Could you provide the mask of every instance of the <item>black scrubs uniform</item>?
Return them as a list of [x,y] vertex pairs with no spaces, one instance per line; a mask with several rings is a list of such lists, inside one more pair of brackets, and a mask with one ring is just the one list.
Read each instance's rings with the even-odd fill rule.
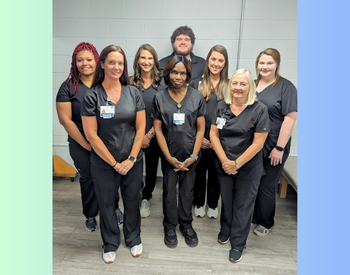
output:
[[[104,252],[116,251],[120,244],[120,233],[115,212],[116,196],[120,185],[124,208],[124,215],[123,230],[126,247],[132,247],[141,243],[140,232],[140,217],[139,206],[140,192],[143,169],[142,150],[138,153],[137,161],[132,168],[125,176],[118,173],[92,150],[91,155],[91,170],[96,192],[100,207],[100,224],[101,234],[105,248]],[[136,131],[135,127],[136,113],[145,109],[145,106],[141,94],[135,87],[122,85],[121,96],[116,105],[108,100],[108,106],[115,106],[115,115],[111,118],[103,118],[100,116],[101,106],[106,106],[107,100],[107,95],[102,85],[100,84],[88,91],[85,97],[81,112],[81,116],[96,116],[98,127],[98,135],[106,146],[117,162],[121,162],[129,157],[134,141]]]
[[[262,158],[262,149],[249,161],[239,169],[237,174],[233,175],[229,175],[223,170],[221,162],[217,159],[216,166],[222,202],[222,207],[220,221],[222,235],[230,239],[232,249],[237,249],[242,251],[245,246],[249,232],[254,208],[254,203],[261,177],[264,173]],[[218,129],[220,142],[226,155],[229,160],[235,160],[246,151],[247,148],[252,144],[254,137],[254,133],[263,133],[269,131],[269,121],[267,108],[264,104],[257,102],[248,106],[237,116],[232,113],[229,105],[222,101],[220,101],[217,106],[216,117],[225,118],[226,122],[222,129]],[[216,118],[214,118],[212,124],[216,125]]]
[[[191,52],[190,55],[190,62],[192,66],[191,80],[193,80],[201,77],[203,74],[204,73],[205,61],[202,57],[196,56]],[[166,57],[165,57],[159,61],[160,65],[161,74],[163,77],[163,69],[166,62],[175,55],[174,51],[172,54]]]
[[257,93],[257,98],[267,106],[269,114],[271,128],[264,146],[263,153],[263,158],[266,175],[262,177],[256,199],[253,220],[254,223],[259,224],[267,228],[271,228],[274,224],[275,208],[275,198],[276,190],[284,164],[288,157],[290,151],[291,141],[291,137],[285,146],[282,161],[279,165],[274,166],[270,164],[270,159],[268,158],[272,150],[276,147],[281,126],[286,115],[297,110],[297,91],[294,85],[289,80],[281,78],[275,86],[274,88],[272,84],[259,93]]
[[[81,194],[83,213],[86,218],[91,218],[97,216],[99,209],[90,170],[90,152],[84,148],[72,138],[68,135],[69,149],[70,155],[74,162],[75,166],[79,172],[80,178],[79,180],[80,184]],[[66,86],[66,81],[62,83],[56,97],[56,102],[71,102],[72,112],[72,120],[77,126],[82,135],[85,137],[80,114],[81,106],[86,92],[89,88],[86,86],[79,80],[77,91],[74,95],[73,92],[73,82],[71,79]]]
[[[150,141],[148,148],[143,149],[145,157],[145,185],[142,191],[142,199],[150,200],[152,197],[152,193],[155,187],[157,177],[158,165],[160,156],[161,157],[162,153],[160,148],[155,137]],[[143,90],[141,85],[140,89],[139,89],[143,98],[146,108],[146,129],[145,134],[153,127],[153,120],[151,117],[151,113],[152,105],[154,98],[155,94],[164,89],[166,84],[162,83],[156,90],[152,85],[148,89]]]
[[[181,103],[181,107],[179,110],[177,104],[172,98],[167,89],[163,90],[156,94],[152,109],[151,117],[162,121],[162,131],[166,141],[171,156],[176,158],[182,162],[189,158],[193,151],[196,139],[197,130],[196,121],[198,117],[205,116],[207,112],[206,107],[205,100],[200,92],[188,86],[187,92]],[[174,230],[179,222],[181,231],[192,227],[192,212],[193,190],[195,174],[195,168],[196,162],[189,166],[187,171],[181,171],[175,172],[173,167],[167,160],[163,159],[163,171],[164,175],[163,184],[163,208],[164,218],[163,223],[165,230]],[[173,114],[179,111],[185,114],[185,123],[181,125],[174,125]],[[179,179],[179,202],[177,207],[176,184]]]
[[[194,189],[194,194],[193,205],[198,206],[204,206],[205,202],[206,189],[207,191],[207,201],[208,207],[214,209],[218,206],[218,202],[220,194],[220,190],[218,184],[217,175],[215,167],[215,160],[217,157],[215,152],[212,148],[205,149],[201,148],[201,158],[196,166],[196,173]],[[205,131],[204,138],[210,140],[209,134],[210,132],[211,122],[213,118],[216,118],[216,109],[218,102],[215,91],[211,91],[211,94],[208,101],[206,101],[207,111],[209,112],[205,116]],[[196,80],[190,82],[189,86],[198,89],[199,84],[202,79]],[[208,182],[207,179],[207,171],[208,173]]]

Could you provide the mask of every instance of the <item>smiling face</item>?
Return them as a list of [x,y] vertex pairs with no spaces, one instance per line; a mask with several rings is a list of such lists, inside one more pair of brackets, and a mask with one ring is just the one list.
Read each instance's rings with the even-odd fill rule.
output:
[[122,54],[121,53],[112,51],[107,56],[104,63],[101,60],[101,65],[102,69],[104,69],[105,78],[114,79],[118,79],[122,76],[124,69],[124,58]]
[[174,51],[177,55],[181,55],[186,56],[190,54],[192,52],[193,46],[191,39],[188,35],[181,34],[177,36],[173,44],[172,45]]
[[152,69],[155,63],[153,55],[148,51],[146,50],[142,50],[139,57],[138,62],[139,65],[141,69],[141,71],[146,72],[150,72]]
[[178,62],[170,72],[169,74],[169,78],[170,86],[171,86],[176,89],[182,88],[182,87],[186,86],[186,81],[187,73],[185,65],[181,62]]
[[210,74],[215,75],[220,74],[220,73],[224,67],[226,62],[225,59],[224,55],[218,52],[214,51],[213,51],[210,56],[208,62],[208,68],[210,72]]
[[78,70],[81,75],[86,76],[86,77],[91,76],[94,74],[96,67],[96,62],[93,53],[89,51],[83,50],[84,51],[79,51],[76,55],[76,65]]
[[276,74],[277,64],[273,58],[273,57],[269,55],[263,54],[259,59],[257,67],[257,69],[262,78],[274,78]]
[[232,80],[230,88],[231,89],[231,93],[234,99],[238,99],[240,100],[247,101],[248,99],[248,95],[250,90],[250,86],[249,81],[246,75],[242,73],[235,76]]

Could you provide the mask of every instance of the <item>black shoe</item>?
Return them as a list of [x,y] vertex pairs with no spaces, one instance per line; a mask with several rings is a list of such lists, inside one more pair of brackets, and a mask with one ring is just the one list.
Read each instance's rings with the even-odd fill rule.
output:
[[164,233],[165,231],[164,241],[165,245],[167,245],[169,247],[175,247],[178,243],[176,232],[175,230],[166,230],[165,228]]
[[122,212],[119,208],[115,210],[116,215],[117,217],[118,225],[123,223],[123,214]]
[[194,246],[198,244],[198,240],[197,235],[193,228],[190,228],[192,227],[181,230],[181,231],[185,239],[186,244],[192,246]]
[[229,236],[225,236],[220,230],[220,234],[219,232],[217,241],[221,244],[226,244],[230,239],[230,237]]
[[87,218],[86,221],[86,229],[91,232],[95,231],[97,228],[97,223],[95,218]]
[[242,257],[242,251],[241,251],[237,249],[231,249],[229,255],[229,260],[232,262],[236,263],[240,261],[241,261]]

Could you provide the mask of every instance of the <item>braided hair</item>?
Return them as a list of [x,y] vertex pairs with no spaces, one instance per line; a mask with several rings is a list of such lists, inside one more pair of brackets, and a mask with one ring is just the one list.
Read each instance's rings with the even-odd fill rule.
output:
[[72,56],[72,60],[71,64],[70,73],[66,81],[66,85],[68,84],[71,79],[73,82],[73,94],[76,94],[78,86],[79,80],[79,73],[76,64],[76,56],[78,52],[83,51],[89,51],[93,53],[95,60],[96,64],[97,63],[99,58],[99,54],[96,49],[93,45],[87,42],[81,42],[76,46]]

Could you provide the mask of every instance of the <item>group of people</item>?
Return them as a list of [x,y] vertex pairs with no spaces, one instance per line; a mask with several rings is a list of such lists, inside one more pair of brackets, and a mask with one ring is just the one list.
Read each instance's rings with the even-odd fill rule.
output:
[[[114,262],[120,242],[120,232],[118,224],[122,223],[125,242],[134,257],[140,256],[143,250],[140,234],[141,219],[150,215],[150,202],[157,178],[159,159],[163,176],[163,208],[164,244],[174,248],[178,243],[176,231],[177,224],[186,244],[193,246],[198,245],[198,236],[192,226],[193,216],[200,217],[218,218],[218,200],[221,195],[220,231],[216,240],[221,244],[231,243],[229,261],[240,262],[252,222],[256,224],[253,232],[259,236],[264,236],[274,227],[275,201],[275,191],[283,165],[289,154],[293,127],[297,117],[297,91],[292,83],[279,75],[280,55],[276,49],[268,48],[259,54],[255,64],[257,76],[256,81],[248,69],[239,69],[229,79],[228,72],[228,53],[224,46],[218,45],[212,47],[205,60],[192,53],[195,37],[191,28],[183,26],[176,29],[171,37],[173,53],[159,61],[156,51],[150,44],[141,45],[135,56],[133,67],[134,74],[129,78],[126,55],[122,48],[115,45],[106,46],[100,54],[91,43],[81,42],[73,52],[70,74],[59,90],[56,98],[58,117],[68,134],[70,154],[80,175],[81,197],[87,230],[93,231],[97,228],[96,215],[100,214],[100,229],[103,242],[102,258],[107,263]],[[124,214],[119,209],[119,188],[123,200]],[[145,179],[143,183],[143,155],[145,159]]]

